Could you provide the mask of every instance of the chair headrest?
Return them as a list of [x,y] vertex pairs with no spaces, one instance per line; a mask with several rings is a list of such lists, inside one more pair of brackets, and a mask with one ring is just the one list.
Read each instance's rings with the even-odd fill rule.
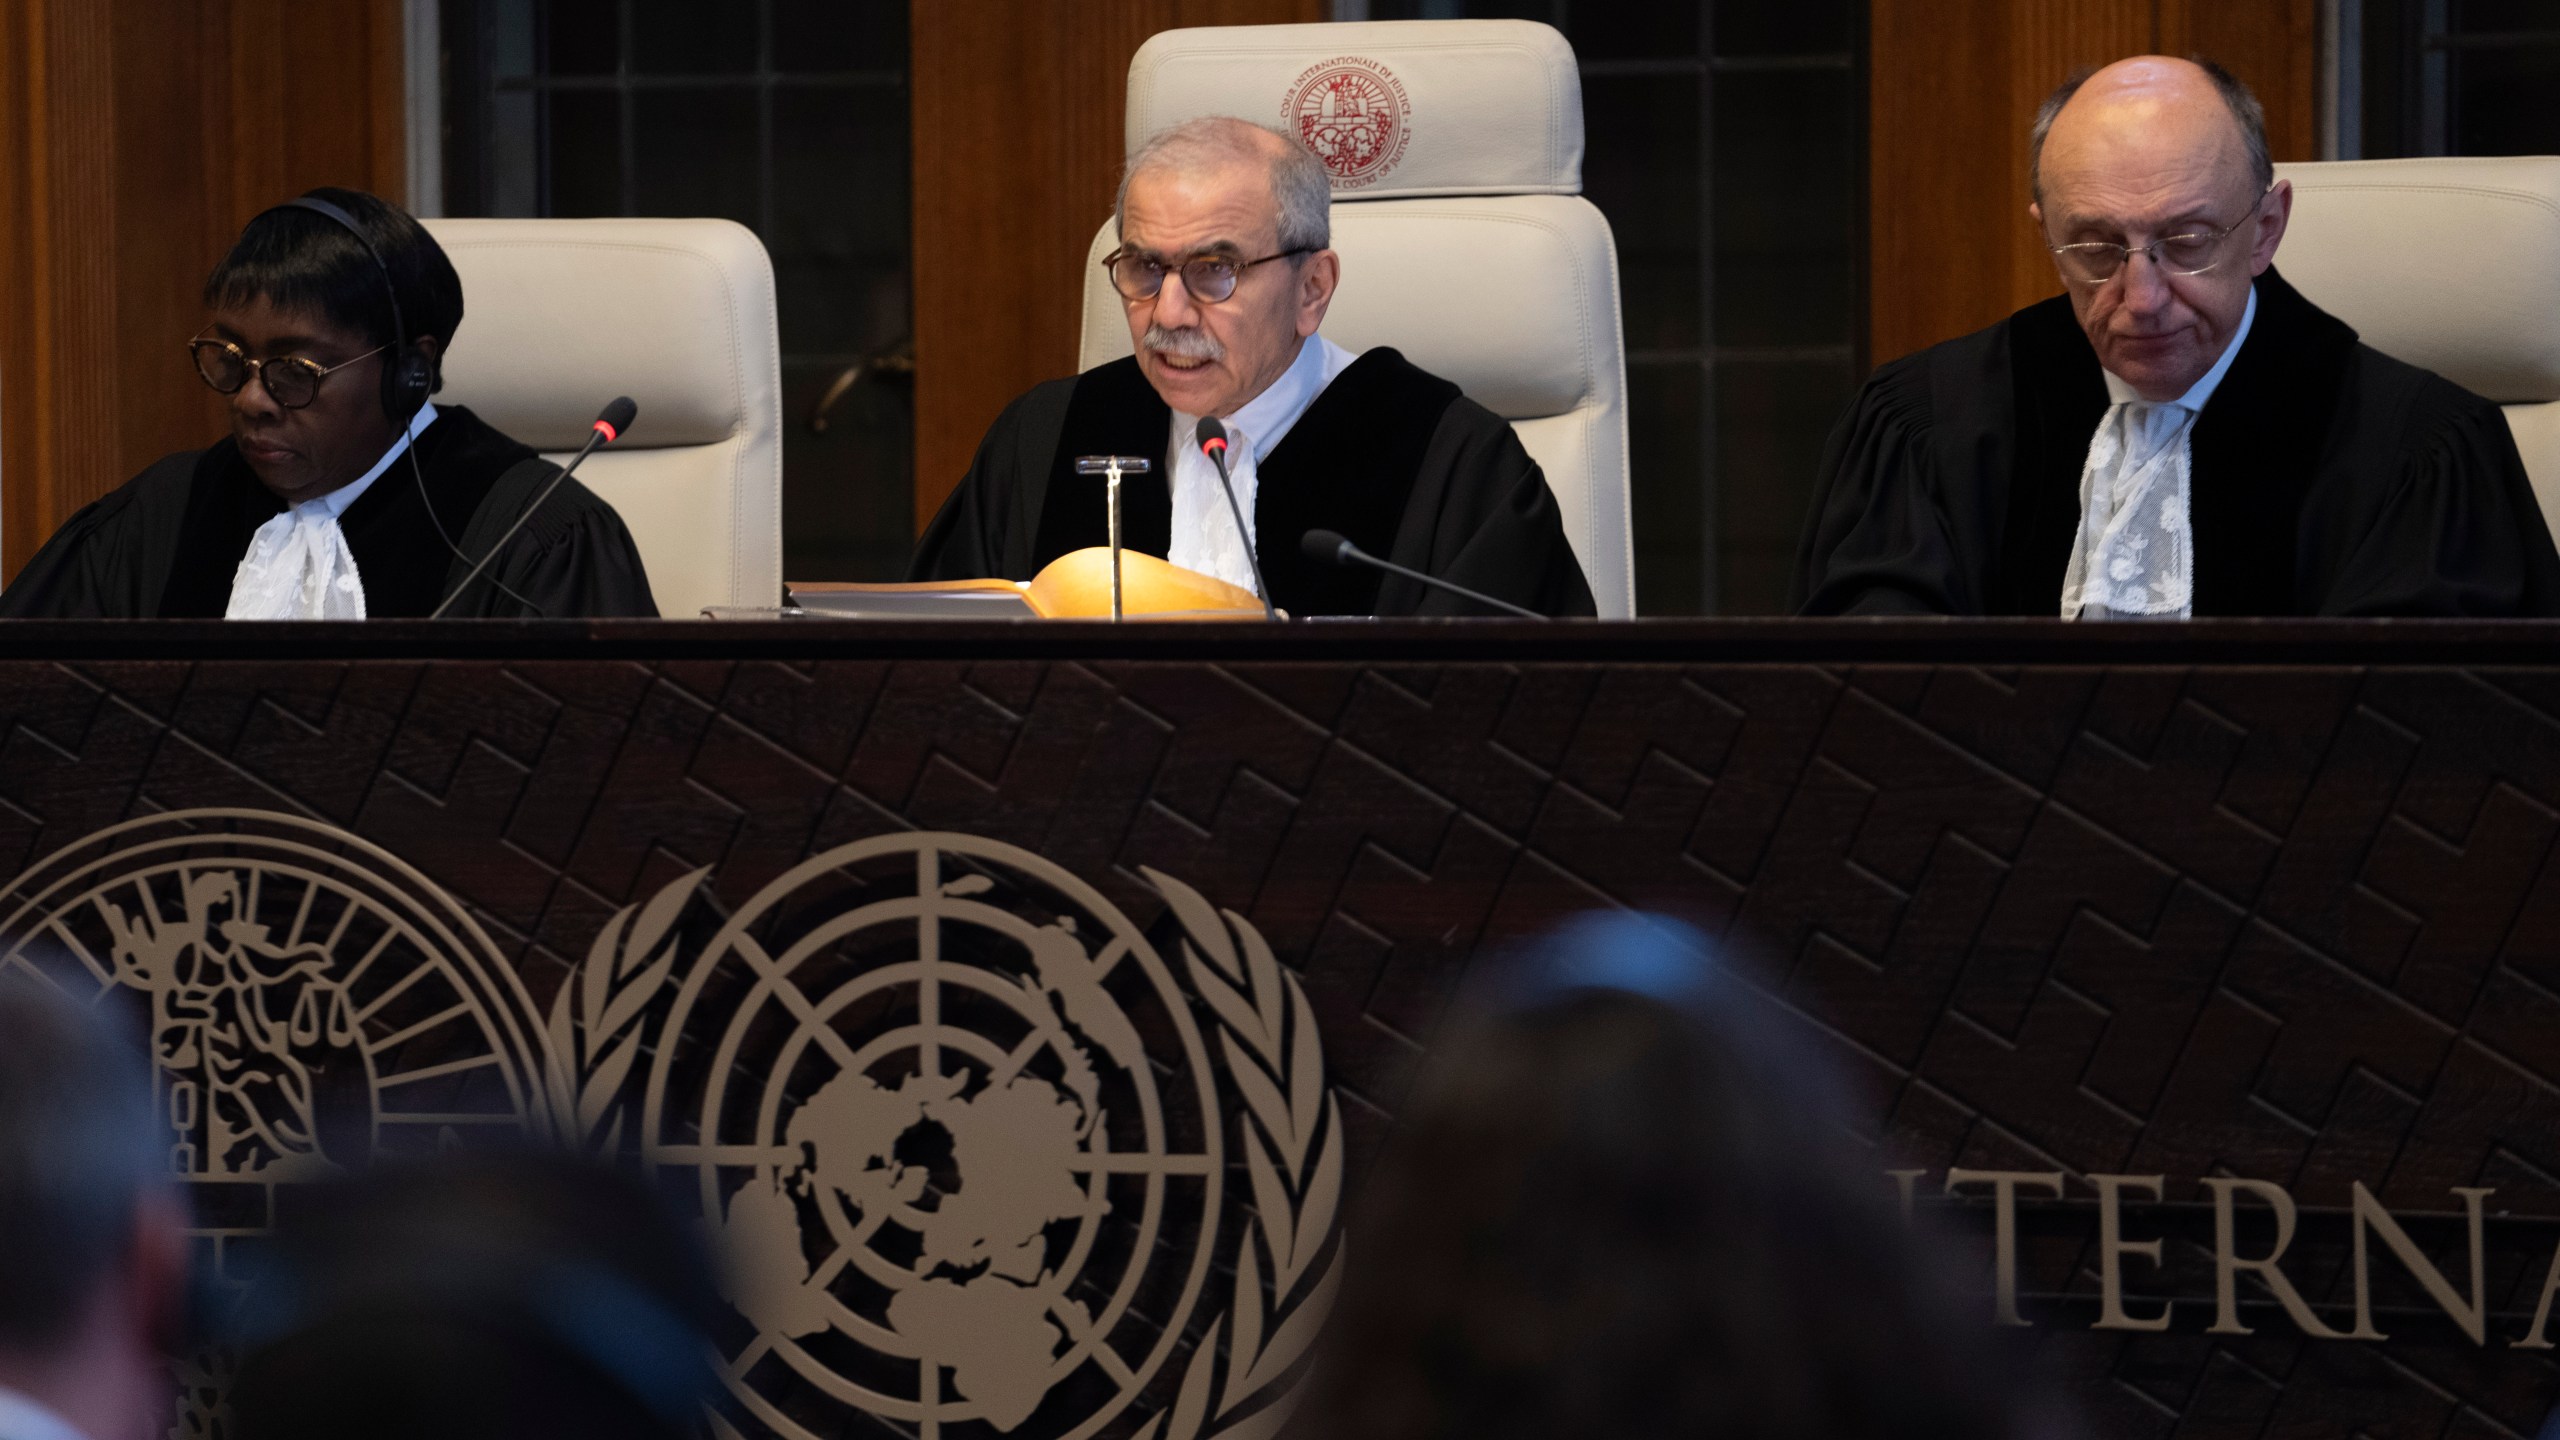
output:
[[1142,45],[1130,63],[1126,117],[1127,153],[1164,128],[1202,116],[1231,115],[1273,126],[1302,140],[1331,171],[1337,201],[1438,195],[1579,194],[1584,140],[1579,74],[1572,48],[1554,28],[1530,21],[1377,21],[1373,22],[1195,28],[1160,32]]
[[768,255],[752,232],[730,221],[714,219],[602,219],[578,220],[438,219],[425,222],[464,282],[465,316],[445,366],[447,386],[437,399],[466,405],[497,428],[538,449],[573,449],[583,442],[595,413],[618,393],[633,396],[640,410],[625,450],[717,443],[756,429],[759,407],[773,404],[774,286]]
[[2331,162],[2280,166],[2296,190],[2295,212],[2275,264],[2305,296],[2358,330],[2365,343],[2503,404],[2560,401],[2560,328],[2549,301],[2560,292],[2560,157],[2510,157]]

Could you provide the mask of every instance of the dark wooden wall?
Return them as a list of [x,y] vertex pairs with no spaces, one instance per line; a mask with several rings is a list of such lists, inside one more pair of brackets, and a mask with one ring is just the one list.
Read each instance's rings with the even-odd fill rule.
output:
[[405,97],[400,0],[0,0],[0,277],[0,566],[11,576],[65,517],[166,452],[204,445],[222,431],[221,405],[187,371],[181,345],[201,324],[200,283],[243,222],[267,205],[319,184],[342,184],[399,197],[405,190]]
[[1086,247],[1109,211],[1122,155],[1126,66],[1140,43],[1160,30],[1190,26],[1318,21],[1331,13],[1325,0],[915,0],[911,10],[916,360],[915,519],[920,530],[964,472],[984,431],[1008,401],[1035,383],[1074,373]]
[[1872,0],[1870,50],[1870,354],[1878,363],[1990,324],[2016,309],[2061,291],[2052,266],[2028,217],[2027,130],[2037,104],[2074,69],[2142,53],[2203,54],[2222,62],[2256,91],[2267,109],[2271,150],[2279,161],[2316,159],[2319,151],[2318,0]]

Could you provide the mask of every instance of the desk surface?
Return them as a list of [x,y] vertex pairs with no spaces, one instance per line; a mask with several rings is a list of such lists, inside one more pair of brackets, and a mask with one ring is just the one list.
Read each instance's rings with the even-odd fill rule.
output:
[[788,658],[1154,658],[1182,660],[1408,662],[2058,664],[2419,664],[2502,665],[2560,663],[2560,621],[2213,620],[2178,624],[2071,624],[2047,620],[1769,619],[1596,621],[1397,620],[1258,623],[1041,621],[876,623],[811,619],[764,620],[384,621],[345,623],[182,621],[0,621],[0,658],[231,659]]
[[[1443,1005],[1476,955],[1588,906],[1656,907],[1691,919],[1753,980],[1755,1001],[1853,1070],[1881,1170],[1914,1169],[1926,1195],[1955,1167],[2065,1173],[2066,1198],[2025,1203],[2018,1230],[2020,1309],[2105,1434],[2532,1433],[2560,1392],[2551,1350],[2523,1349],[2560,1232],[2560,624],[2235,622],[2091,627],[2045,622],[1796,622],[874,625],[781,621],[306,625],[27,623],[0,627],[0,875],[0,948],[98,925],[98,906],[149,904],[134,877],[175,853],[291,937],[309,924],[295,897],[325,883],[457,940],[402,963],[444,975],[366,1011],[372,1066],[422,1098],[375,1116],[383,1148],[477,1115],[532,1126],[551,1074],[582,1090],[640,1161],[675,1168],[774,1151],[713,1145],[719,1115],[653,1107],[710,1083],[685,1062],[738,1022],[716,929],[843,904],[836,891],[969,871],[1042,915],[1065,906],[1171,954],[1226,922],[1268,943],[1311,1008],[1351,1174],[1385,1137]],[[2488,1197],[2477,1339],[2375,1239],[2365,1273],[2383,1342],[2311,1339],[2244,1281],[2245,1337],[2216,1335],[2210,1176],[2278,1185],[2303,1216],[2284,1272],[2340,1330],[2354,1311],[2352,1192],[2364,1185],[2467,1298],[2463,1186]],[[2168,1334],[2099,1332],[2092,1174],[2163,1175],[2165,1200],[2128,1211],[2129,1237],[2168,1236],[2167,1264],[2128,1270],[2138,1312],[2175,1297]],[[739,1383],[785,1422],[827,1429],[827,1394],[774,1360]],[[604,995],[643,1046],[626,1070],[582,1069],[579,1006]],[[626,975],[666,945],[665,994],[616,996],[567,978]],[[1147,1239],[1159,1251],[1234,1244],[1242,1209]],[[467,1056],[432,1043],[434,987],[479,1021]],[[874,974],[898,944],[794,972],[819,990]],[[1149,1407],[1167,1403],[1182,1367],[1133,1357]],[[1173,1333],[1202,1334],[1228,1293],[1194,1288]],[[776,1069],[786,1114],[818,1081]]]

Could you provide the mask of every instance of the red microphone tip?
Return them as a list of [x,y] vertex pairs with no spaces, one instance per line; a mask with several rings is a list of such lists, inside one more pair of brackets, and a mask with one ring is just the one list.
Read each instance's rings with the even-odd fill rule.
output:
[[1213,453],[1226,451],[1228,447],[1227,441],[1222,437],[1213,437],[1202,444],[1204,451]]
[[593,423],[593,429],[601,434],[605,443],[609,444],[618,440],[618,431],[612,424],[605,420],[599,419]]

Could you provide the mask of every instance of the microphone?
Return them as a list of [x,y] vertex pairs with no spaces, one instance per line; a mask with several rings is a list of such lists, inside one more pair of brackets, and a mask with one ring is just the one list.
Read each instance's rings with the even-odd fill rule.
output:
[[573,474],[586,457],[600,447],[618,440],[636,418],[636,402],[627,396],[611,400],[591,426],[591,434],[571,462],[542,489],[484,555],[426,618],[439,619],[460,595],[466,591],[555,490]]
[[1363,566],[1407,578],[1491,608],[1529,619],[1545,621],[1551,618],[1516,604],[1475,591],[1446,580],[1384,560],[1369,554],[1338,532],[1324,529],[1311,529],[1303,535],[1301,545],[1302,555],[1319,564],[1341,567]]
[[1229,446],[1225,427],[1215,416],[1200,419],[1195,431],[1195,441],[1215,467],[1254,578],[1256,596],[1263,604],[1267,620],[1276,622],[1278,618],[1268,594],[1268,590],[1251,535],[1247,529],[1226,468],[1225,456]]

